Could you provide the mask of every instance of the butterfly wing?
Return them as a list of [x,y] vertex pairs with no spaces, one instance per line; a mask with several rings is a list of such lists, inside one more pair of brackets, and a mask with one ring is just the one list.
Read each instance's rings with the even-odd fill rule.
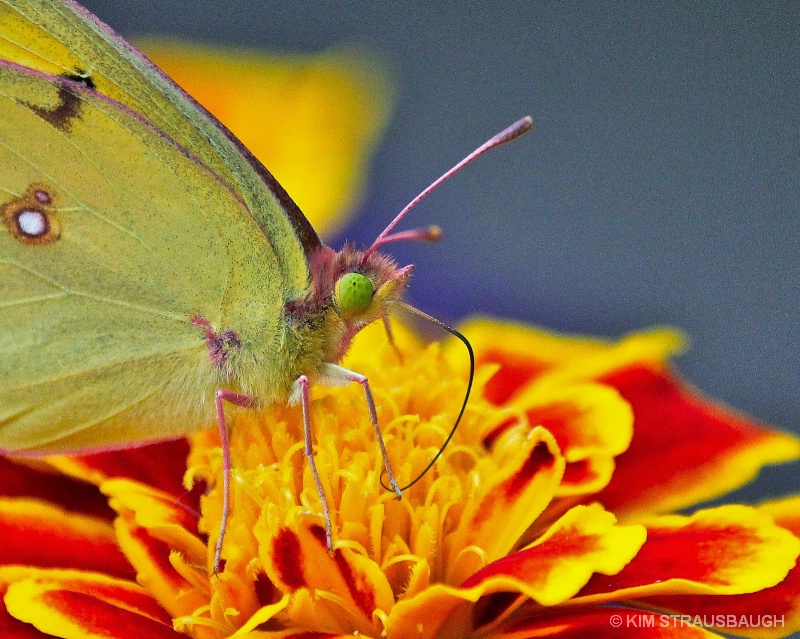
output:
[[306,255],[320,244],[316,233],[286,192],[260,163],[219,122],[140,53],[89,12],[70,0],[0,0],[0,57],[29,68],[65,77],[82,78],[98,91],[142,116],[182,147],[186,148],[239,196],[257,221],[279,258],[278,268],[285,283],[287,300],[299,297],[307,290],[309,276]]
[[0,448],[19,452],[42,453],[103,448],[182,434],[212,416],[201,405],[221,383],[236,386],[227,368],[211,361],[202,330],[191,322],[198,317],[216,327],[236,327],[241,353],[263,357],[257,362],[242,363],[269,372],[278,365],[268,360],[271,340],[278,339],[286,283],[280,279],[282,257],[230,186],[168,136],[129,109],[73,81],[0,62],[0,342]]

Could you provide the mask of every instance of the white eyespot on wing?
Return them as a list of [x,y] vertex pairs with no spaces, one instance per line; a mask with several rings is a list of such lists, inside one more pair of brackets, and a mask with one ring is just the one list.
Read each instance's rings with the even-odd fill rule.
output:
[[41,237],[47,233],[48,225],[47,219],[45,215],[42,211],[29,209],[20,211],[16,215],[16,222],[18,231],[22,234],[28,237],[33,238]]
[[40,184],[31,184],[23,195],[4,202],[0,200],[0,218],[5,225],[10,235],[23,244],[34,245],[42,245],[51,244],[59,240],[61,236],[61,225],[57,207],[54,201],[55,193],[53,189]]

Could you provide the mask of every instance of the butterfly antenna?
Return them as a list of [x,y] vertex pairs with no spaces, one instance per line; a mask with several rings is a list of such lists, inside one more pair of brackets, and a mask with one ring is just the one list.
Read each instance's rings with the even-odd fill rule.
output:
[[[454,435],[465,411],[472,387],[475,370],[475,358],[473,350],[469,341],[462,333],[418,309],[399,300],[395,300],[391,303],[445,330],[460,340],[466,348],[470,362],[470,369],[468,383],[463,402],[455,422],[445,440],[435,455],[421,472],[411,481],[406,485],[399,488],[402,493],[417,483],[433,466],[441,456]],[[386,472],[384,469],[380,479],[381,485],[388,491],[394,491],[394,489],[386,484],[383,477]]]
[[464,167],[488,151],[517,138],[530,130],[534,124],[531,116],[526,116],[494,136],[467,156],[427,187],[408,204],[402,210],[381,233],[365,253],[362,259],[364,261],[380,247],[388,243],[408,239],[427,241],[437,241],[441,236],[441,230],[437,227],[431,227],[392,234],[393,229],[404,218],[406,214],[431,192],[441,184]]

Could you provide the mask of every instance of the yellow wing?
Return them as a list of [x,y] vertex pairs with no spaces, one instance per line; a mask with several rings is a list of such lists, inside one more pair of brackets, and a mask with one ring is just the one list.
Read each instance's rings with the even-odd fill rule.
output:
[[178,435],[211,419],[210,407],[201,405],[220,384],[238,388],[227,367],[212,365],[202,329],[191,322],[198,317],[216,327],[236,327],[242,353],[259,353],[258,367],[274,372],[268,345],[279,337],[285,287],[279,278],[282,255],[275,251],[235,191],[163,133],[126,108],[74,82],[0,62],[0,344],[0,448],[16,452],[45,453],[102,448]]
[[316,233],[283,189],[255,158],[205,110],[135,49],[83,8],[70,0],[0,0],[0,57],[31,69],[65,77],[82,78],[100,92],[139,114],[189,152],[214,173],[241,198],[268,238],[279,258],[278,268],[286,288],[287,299],[299,298],[307,291],[308,279],[306,253],[320,244]]

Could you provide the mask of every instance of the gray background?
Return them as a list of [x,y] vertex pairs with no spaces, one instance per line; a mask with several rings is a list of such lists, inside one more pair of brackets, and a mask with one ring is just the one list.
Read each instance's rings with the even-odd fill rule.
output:
[[[123,34],[168,34],[214,42],[287,50],[317,51],[345,42],[358,42],[383,54],[396,70],[399,83],[397,108],[375,165],[364,211],[335,243],[346,237],[368,244],[403,205],[436,176],[493,133],[527,113],[536,119],[535,132],[487,157],[444,186],[413,213],[406,226],[439,223],[446,239],[437,246],[394,245],[392,251],[401,262],[417,264],[410,299],[415,305],[449,322],[478,311],[524,320],[559,330],[613,336],[662,322],[684,328],[692,336],[692,349],[678,361],[680,369],[700,389],[764,420],[800,432],[800,365],[798,361],[800,143],[800,3],[398,2],[199,1],[87,0],[86,5]],[[796,491],[798,465],[770,470],[740,498]]]

